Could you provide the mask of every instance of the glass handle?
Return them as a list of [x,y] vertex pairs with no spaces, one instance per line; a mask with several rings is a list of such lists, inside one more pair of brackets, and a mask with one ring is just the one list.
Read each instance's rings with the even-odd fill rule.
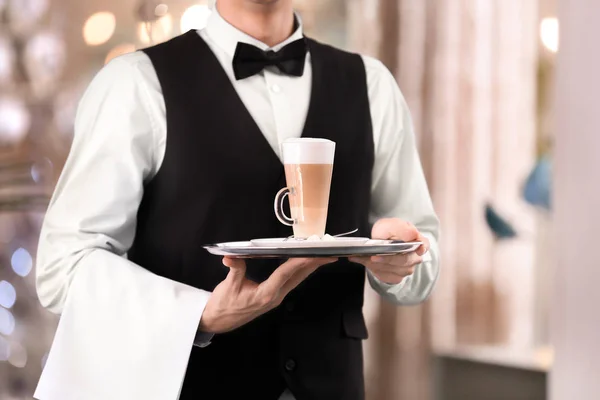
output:
[[284,188],[279,191],[275,197],[274,206],[275,215],[282,224],[289,226],[293,226],[295,221],[284,213],[283,208],[283,203],[285,199],[293,190],[289,188]]

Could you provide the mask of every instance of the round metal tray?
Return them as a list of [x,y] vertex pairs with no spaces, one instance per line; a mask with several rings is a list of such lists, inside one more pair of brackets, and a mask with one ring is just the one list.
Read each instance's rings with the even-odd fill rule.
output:
[[291,258],[346,257],[388,255],[407,253],[415,251],[422,243],[418,242],[386,241],[377,240],[372,244],[368,243],[360,246],[341,246],[287,247],[283,248],[273,247],[261,247],[255,246],[250,242],[229,242],[203,246],[206,250],[212,254],[220,256],[227,256],[237,258]]

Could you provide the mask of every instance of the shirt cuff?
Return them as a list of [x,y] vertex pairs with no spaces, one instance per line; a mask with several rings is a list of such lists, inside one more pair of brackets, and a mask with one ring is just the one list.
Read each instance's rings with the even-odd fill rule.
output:
[[431,256],[431,251],[427,251],[422,257],[422,263],[427,263],[433,261],[432,254]]
[[198,347],[203,348],[204,348],[210,345],[214,335],[213,333],[209,333],[198,331],[195,336],[193,344]]

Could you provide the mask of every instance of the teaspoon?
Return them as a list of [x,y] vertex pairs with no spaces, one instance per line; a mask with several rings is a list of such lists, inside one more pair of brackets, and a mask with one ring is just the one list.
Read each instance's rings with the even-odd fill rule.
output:
[[[333,235],[333,237],[341,237],[353,234],[359,231],[357,230],[359,229],[354,229],[354,230],[339,234]],[[294,237],[294,235],[288,236],[285,240],[293,239]],[[307,238],[295,238],[297,240],[307,240]]]

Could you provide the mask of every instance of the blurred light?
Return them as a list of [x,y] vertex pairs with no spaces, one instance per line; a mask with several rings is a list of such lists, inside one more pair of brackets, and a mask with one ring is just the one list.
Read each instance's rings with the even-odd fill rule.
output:
[[88,84],[78,84],[74,86],[66,88],[55,96],[53,109],[54,113],[54,122],[58,128],[59,132],[70,138],[72,138],[76,113],[79,101],[83,94],[87,85]]
[[51,91],[59,81],[66,62],[66,46],[62,37],[54,32],[49,31],[36,34],[26,45],[24,57],[25,64],[28,74],[31,78],[34,86],[34,90],[40,95],[44,95]]
[[6,361],[9,359],[10,353],[10,347],[8,341],[1,336],[0,337],[0,361]]
[[33,180],[37,183],[41,184],[46,183],[52,180],[53,176],[54,168],[52,161],[46,157],[43,157],[42,159],[34,163],[31,169],[31,175]]
[[11,258],[11,264],[13,269],[15,273],[23,277],[27,276],[31,271],[33,265],[33,261],[31,256],[29,252],[22,248],[18,248],[13,254]]
[[15,54],[11,43],[6,37],[2,36],[0,39],[0,84],[9,82],[12,76],[15,63]]
[[161,2],[158,0],[136,0],[139,4],[136,11],[135,15],[136,15],[138,21],[145,22],[152,22],[157,20],[161,15],[156,14],[157,7]]
[[15,321],[14,317],[10,311],[4,308],[0,308],[0,333],[7,336],[12,334],[14,330],[15,326]]
[[31,174],[32,178],[36,183],[40,183],[41,179],[42,180],[41,176],[41,172],[39,168],[35,165],[34,164],[31,168]]
[[548,50],[554,53],[558,52],[559,46],[559,23],[557,18],[553,17],[547,17],[542,20],[540,26],[540,35],[542,43]]
[[46,353],[46,355],[45,353],[41,360],[41,366],[42,370],[44,368],[48,358],[49,354],[50,353]]
[[155,7],[155,11],[154,11],[156,16],[161,17],[165,16],[168,12],[168,6],[165,4],[159,4]]
[[19,343],[13,342],[10,347],[9,357],[8,359],[9,363],[18,368],[24,368],[27,363],[27,353],[25,348]]
[[16,291],[13,285],[6,281],[0,281],[0,306],[9,309],[13,306],[16,300]]
[[181,18],[181,32],[184,33],[190,30],[194,30],[203,29],[206,25],[208,19],[211,13],[211,11],[209,7],[205,5],[195,5],[188,8],[184,13]]
[[83,36],[86,43],[91,46],[96,46],[101,45],[109,41],[115,32],[116,24],[116,19],[115,15],[109,12],[98,12],[89,17],[84,26],[83,31]]
[[29,130],[31,122],[30,115],[25,105],[21,100],[9,98],[0,99],[0,142],[9,143],[16,143],[21,141],[25,137]]
[[156,43],[160,43],[166,40],[170,37],[173,27],[173,20],[171,14],[167,14],[153,22],[140,22],[138,26],[138,36],[141,42],[145,44]]
[[64,65],[66,57],[66,52],[65,43],[61,36],[51,31],[47,31],[38,34],[29,41],[25,50],[25,54],[28,64],[35,63],[39,70],[46,70],[46,74],[57,75],[60,73]]
[[8,20],[11,26],[11,29],[16,33],[24,33],[32,31],[37,26],[38,22],[47,11],[49,7],[49,0],[14,0],[8,2]]
[[109,63],[111,60],[119,56],[136,51],[136,46],[133,44],[128,43],[124,43],[117,46],[112,49],[107,55],[105,60],[105,64]]

